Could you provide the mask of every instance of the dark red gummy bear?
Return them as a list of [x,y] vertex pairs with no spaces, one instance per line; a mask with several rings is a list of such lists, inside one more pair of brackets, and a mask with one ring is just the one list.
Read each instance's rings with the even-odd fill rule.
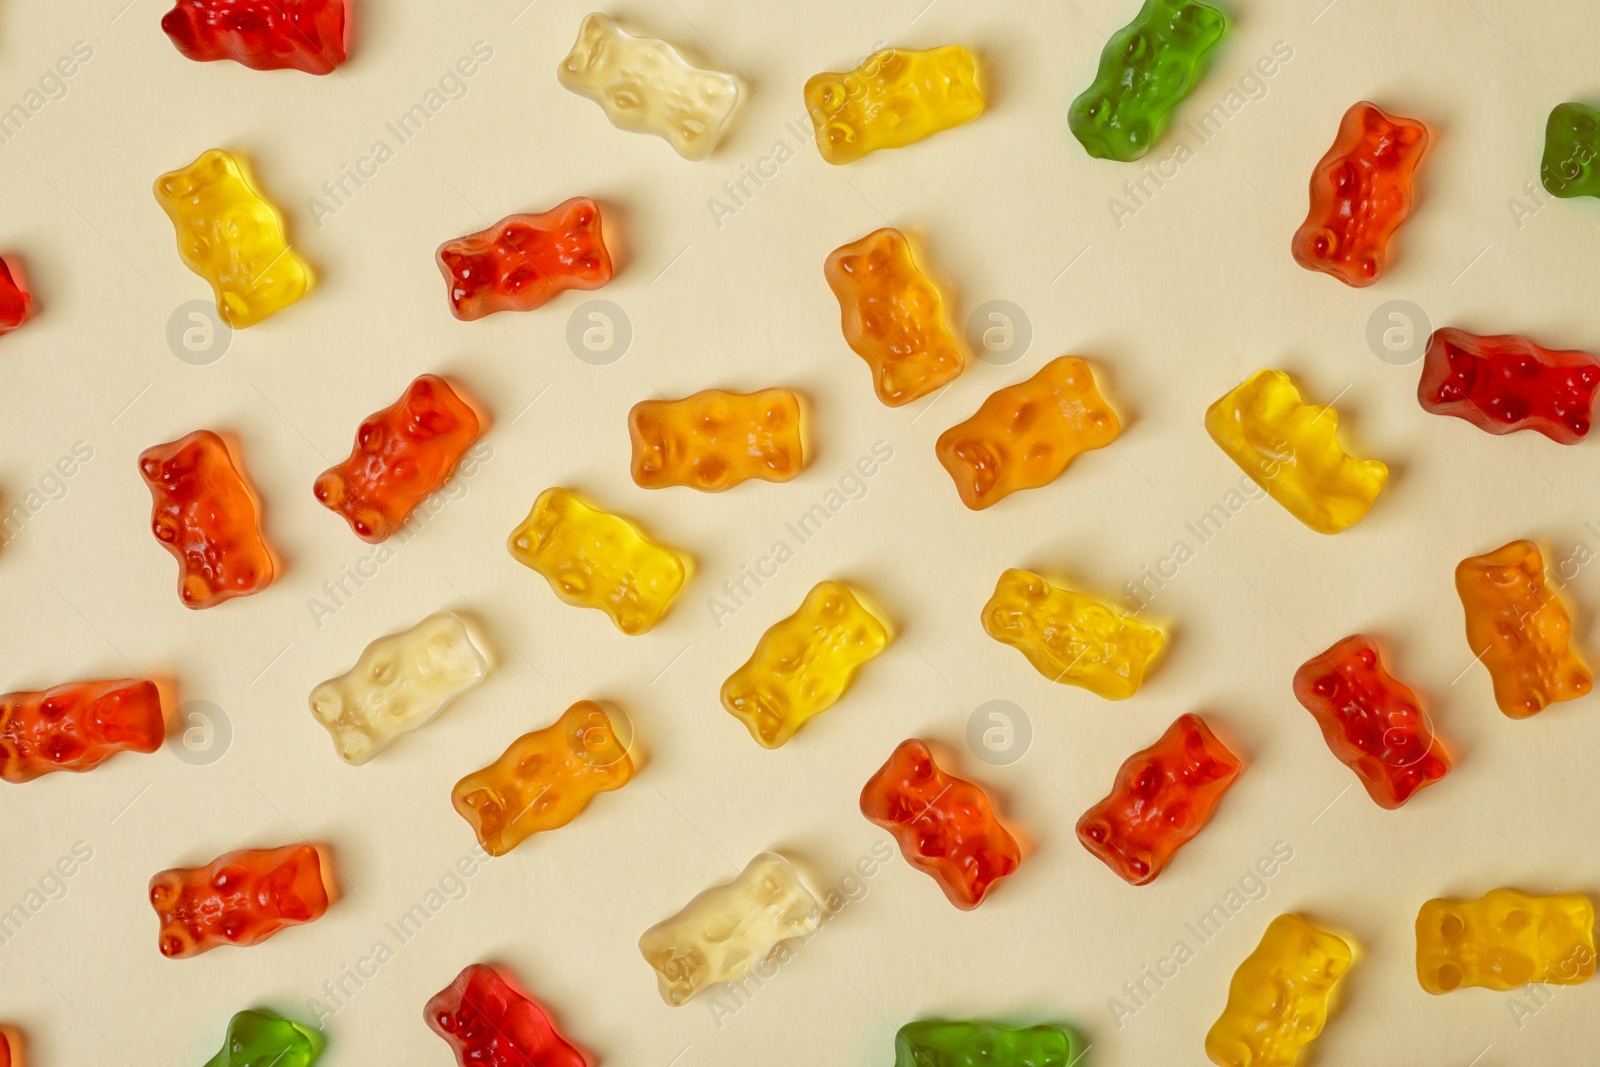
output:
[[1346,638],[1298,668],[1293,683],[1296,698],[1314,715],[1333,754],[1354,771],[1373,800],[1385,809],[1399,808],[1419,789],[1444,777],[1451,767],[1449,756],[1433,733],[1414,691],[1387,673],[1374,640],[1360,633]]
[[1389,115],[1364,100],[1347,110],[1334,144],[1314,170],[1310,184],[1310,211],[1291,242],[1294,259],[1307,269],[1327,273],[1356,288],[1374,284],[1386,268],[1389,240],[1411,212],[1413,176],[1428,141],[1427,128],[1418,121]]
[[231,59],[255,70],[294,69],[317,75],[328,74],[347,58],[348,14],[345,0],[177,0],[176,6],[162,18],[161,27],[185,57],[202,62]]
[[21,325],[28,317],[31,307],[31,296],[27,289],[20,266],[0,258],[0,334],[7,333]]
[[439,248],[435,259],[448,284],[448,297],[456,318],[471,321],[499,311],[536,309],[567,289],[594,290],[606,285],[612,277],[612,263],[603,238],[601,214],[595,201],[578,196],[543,214],[513,214],[488,229],[447,242]]
[[285,927],[309,923],[324,915],[330,903],[319,850],[310,844],[303,844],[267,850],[242,850],[224,855],[203,868],[165,870],[152,878],[148,896],[160,923],[158,944],[163,957],[188,958],[223,945],[248,946],[258,944]]
[[398,402],[368,417],[358,428],[354,448],[346,461],[324,472],[313,485],[315,497],[327,507],[341,514],[358,536],[370,543],[381,543],[402,526],[411,512],[449,479],[462,455],[477,438],[481,427],[473,409],[441,378],[428,373],[415,379]]
[[1021,862],[1020,849],[1011,834],[1000,824],[984,791],[976,785],[947,774],[937,766],[927,746],[917,738],[902,742],[864,787],[860,800],[861,811],[870,821],[894,834],[906,861],[934,878],[952,904],[964,910],[975,909],[1001,880],[1013,873]]
[[192,610],[210,607],[234,597],[250,595],[268,586],[274,575],[274,563],[261,533],[255,501],[220,437],[211,431],[200,430],[178,441],[149,448],[139,456],[139,468],[154,498],[152,528],[157,540],[180,562],[179,598]]
[[588,1067],[589,1056],[567,1041],[557,1030],[546,1012],[501,972],[487,965],[474,963],[466,967],[450,985],[430,999],[425,1008],[426,1024],[450,1045],[461,1067]]
[[1131,885],[1147,885],[1162,872],[1178,849],[1192,839],[1208,822],[1218,802],[1240,773],[1241,763],[1197,714],[1181,715],[1154,745],[1129,757],[1120,768],[1110,795],[1086,811],[1077,823],[1077,836],[1086,848]]
[[166,731],[158,688],[147,680],[123,680],[65,684],[40,692],[18,692],[0,696],[0,778],[20,784],[55,771],[87,772],[120,751],[154,752],[162,745]]
[[1418,400],[1430,413],[1457,416],[1496,436],[1530,428],[1562,444],[1574,444],[1585,438],[1590,429],[1597,387],[1600,383],[1600,360],[1588,352],[1549,350],[1519,336],[1477,336],[1451,327],[1435,331],[1430,339],[1418,388]]

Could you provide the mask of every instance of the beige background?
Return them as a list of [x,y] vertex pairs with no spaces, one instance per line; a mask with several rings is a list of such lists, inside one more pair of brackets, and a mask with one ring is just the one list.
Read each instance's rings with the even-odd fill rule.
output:
[[[0,952],[0,1016],[29,1030],[36,1065],[202,1063],[234,1011],[259,1004],[308,1019],[308,1000],[359,962],[473,845],[447,798],[451,783],[584,696],[614,700],[633,716],[645,762],[639,776],[564,828],[475,873],[329,1022],[328,1065],[447,1061],[420,1008],[469,961],[503,960],[552,1007],[570,1035],[610,1065],[889,1064],[894,1029],[912,1018],[951,1015],[1074,1024],[1100,1066],[1196,1062],[1231,975],[1273,915],[1294,908],[1348,932],[1362,949],[1315,1063],[1496,1065],[1571,1060],[1590,1045],[1598,986],[1559,990],[1535,1016],[1514,993],[1423,994],[1413,972],[1413,918],[1424,899],[1492,889],[1600,891],[1593,825],[1600,723],[1592,698],[1519,723],[1503,718],[1466,646],[1450,574],[1458,559],[1528,535],[1556,562],[1600,543],[1594,448],[1496,437],[1419,410],[1412,367],[1376,359],[1365,330],[1385,300],[1414,300],[1435,323],[1600,349],[1592,286],[1600,206],[1528,199],[1551,106],[1600,96],[1594,52],[1600,9],[1509,0],[1234,0],[1235,27],[1180,119],[1253,93],[1209,143],[1179,129],[1146,160],[1154,167],[1184,139],[1193,151],[1118,227],[1108,203],[1142,168],[1087,159],[1063,119],[1132,0],[1053,2],[630,0],[612,14],[751,78],[755,90],[714,158],[690,165],[657,139],[619,132],[553,77],[587,7],[568,0],[360,1],[353,59],[327,79],[186,62],[160,34],[158,0],[10,1],[0,8],[0,105],[10,107],[80,40],[94,55],[0,152],[6,204],[0,246],[24,255],[43,314],[0,344],[0,498],[9,509],[45,479],[50,498],[0,550],[0,689],[138,672],[175,679],[180,701],[210,701],[231,723],[231,748],[203,767],[164,752],[1,790],[0,907],[21,901],[78,841],[94,855]],[[979,629],[978,612],[1003,567],[1025,565],[1111,596],[1163,557],[1240,478],[1202,432],[1202,409],[1250,372],[1283,366],[1315,401],[1336,398],[1350,449],[1389,461],[1393,478],[1367,520],[1334,539],[1311,533],[1269,500],[1249,504],[1163,587],[1146,615],[1170,625],[1170,646],[1142,692],[1119,705],[1046,681]],[[785,851],[819,889],[839,887],[885,837],[857,813],[858,788],[901,739],[916,734],[944,747],[950,770],[983,783],[1030,849],[1021,871],[975,914],[960,914],[898,857],[854,883],[856,899],[739,1012],[662,1005],[637,935],[767,847]],[[936,401],[887,410],[843,340],[820,266],[827,251],[888,222],[910,231],[948,282],[957,329],[984,300],[1013,301],[1031,320],[1032,348],[1009,367],[977,362]],[[244,151],[321,280],[309,299],[244,334],[206,367],[174,358],[168,318],[208,289],[181,265],[149,183],[213,145]],[[440,241],[580,193],[600,199],[619,274],[604,293],[632,322],[632,348],[608,367],[579,361],[565,339],[580,293],[533,313],[454,322],[431,257]],[[356,424],[425,370],[449,374],[493,412],[488,455],[411,541],[382,563],[310,494],[315,474],[346,454]],[[237,433],[285,572],[266,593],[198,614],[178,605],[173,562],[152,540],[136,453],[202,426]],[[1083,456],[1056,485],[968,514],[932,455],[935,437],[989,394],[1064,352],[1090,357],[1127,425],[1115,449]],[[1287,251],[1311,171],[1348,105],[1362,97],[1428,122],[1435,138],[1391,273],[1365,293],[1297,268]],[[1426,694],[1459,767],[1399,813],[1371,805],[1290,695],[1291,672],[1312,653],[1359,629],[1386,637],[1394,670]],[[717,685],[813,583],[831,575],[857,582],[903,631],[840,705],[777,752],[762,751],[717,705]],[[794,387],[809,399],[815,458],[800,479],[713,496],[633,487],[624,412],[655,392]],[[502,546],[539,491],[559,482],[694,552],[699,570],[666,622],[636,640],[559,601]],[[365,643],[444,607],[483,619],[498,667],[482,688],[362,769],[343,766],[305,707],[313,684],[350,666]],[[1150,888],[1126,887],[1073,840],[1078,807],[1103,796],[1120,761],[1189,710],[1203,711],[1250,764],[1209,827]],[[163,961],[142,888],[157,869],[309,837],[333,846],[346,894],[322,921],[253,949]],[[880,41],[919,48],[959,41],[979,54],[992,111],[962,130],[836,170],[799,139],[805,78],[854,65]],[[708,604],[880,442],[894,458],[720,628]],[[986,766],[964,743],[975,707],[1010,700],[1032,721],[1032,749],[1009,767]],[[403,147],[385,130],[481,40],[494,55]],[[1294,856],[1208,945],[1184,926],[1221,901],[1279,841]],[[1120,1029],[1107,1002],[1183,938],[1196,954]],[[309,200],[382,138],[395,156],[319,227]],[[1568,565],[1580,641],[1599,648],[1600,568]],[[770,176],[720,227],[707,200],[758,165]],[[375,576],[318,619],[324,584],[359,566]],[[60,485],[46,476],[79,441],[94,457]],[[1268,80],[1248,76],[1279,41],[1293,52]]]

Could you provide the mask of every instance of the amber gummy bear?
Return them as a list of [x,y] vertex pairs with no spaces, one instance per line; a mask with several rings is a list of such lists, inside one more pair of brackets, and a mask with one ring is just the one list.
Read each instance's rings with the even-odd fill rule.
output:
[[681,486],[717,493],[751,479],[782,483],[795,477],[804,466],[800,403],[793,392],[775,387],[744,395],[713,388],[679,400],[651,400],[638,403],[629,412],[629,429],[632,446],[631,474],[636,485],[648,489]]

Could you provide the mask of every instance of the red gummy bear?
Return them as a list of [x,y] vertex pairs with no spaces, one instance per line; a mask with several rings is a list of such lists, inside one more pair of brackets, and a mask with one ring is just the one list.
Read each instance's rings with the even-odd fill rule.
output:
[[177,0],[176,6],[161,19],[161,27],[181,53],[189,59],[202,62],[231,59],[255,70],[295,69],[316,75],[326,75],[347,58],[348,17],[345,0]]
[[179,595],[184,605],[192,609],[208,608],[234,597],[251,595],[266,587],[274,578],[274,564],[261,532],[255,501],[220,436],[202,429],[178,441],[149,448],[139,456],[139,468],[154,498],[152,529],[159,542],[178,560],[180,568]]
[[312,922],[325,914],[330,902],[319,850],[304,843],[267,850],[241,850],[222,856],[203,868],[165,870],[152,878],[148,896],[160,922],[158,945],[163,956],[176,959],[192,957],[222,945],[255,946],[285,927]]
[[13,1031],[5,1027],[0,1027],[0,1067],[13,1067],[13,1046],[14,1042]]
[[19,264],[0,258],[0,335],[7,333],[21,325],[29,315],[31,308],[31,296],[26,287],[24,275]]
[[946,773],[937,766],[927,746],[919,739],[910,739],[901,743],[880,770],[867,782],[860,797],[860,810],[871,822],[893,833],[907,861],[934,878],[952,904],[966,911],[977,907],[997,884],[1016,870],[1022,858],[1016,840],[999,822],[983,789]]
[[459,320],[474,320],[499,311],[536,309],[567,289],[596,290],[611,281],[613,266],[603,238],[601,214],[595,201],[584,197],[576,197],[543,214],[520,214],[507,217],[489,229],[444,243],[436,254],[437,263],[446,280],[452,311]]
[[591,1058],[561,1036],[544,1010],[502,973],[485,964],[471,964],[445,989],[430,999],[425,1008],[425,1023],[451,1046],[461,1067],[587,1067]]
[[1364,100],[1347,110],[1334,144],[1314,170],[1310,185],[1310,212],[1291,242],[1294,259],[1307,269],[1327,273],[1356,288],[1374,284],[1386,268],[1388,242],[1412,210],[1412,178],[1428,141],[1427,128],[1418,121],[1389,115]]
[[17,692],[0,696],[0,779],[21,784],[54,771],[87,772],[121,750],[151,753],[160,748],[166,732],[158,688],[147,680],[125,680],[65,684],[40,692]]
[[343,516],[357,535],[369,543],[381,543],[403,525],[412,511],[445,483],[453,473],[460,458],[479,435],[480,425],[474,410],[441,378],[427,373],[415,379],[398,402],[368,417],[359,427],[352,453],[343,463],[324,472],[315,482],[313,492],[320,502]]
[[1129,757],[1120,768],[1110,795],[1084,813],[1077,824],[1077,835],[1084,846],[1127,882],[1137,886],[1150,883],[1163,871],[1175,853],[1204,827],[1221,798],[1240,773],[1241,763],[1197,714],[1180,715],[1155,744]]
[[1433,414],[1458,416],[1490,434],[1502,435],[1526,429],[1537,431],[1561,444],[1576,444],[1588,435],[1600,372],[1600,360],[1588,352],[1549,350],[1519,336],[1480,336],[1447,327],[1431,335],[1418,388],[1419,403]]
[[1296,698],[1314,715],[1333,754],[1355,772],[1372,799],[1384,809],[1398,809],[1419,789],[1444,777],[1451,767],[1450,759],[1433,733],[1414,691],[1387,673],[1374,640],[1359,633],[1344,639],[1298,668],[1293,683]]

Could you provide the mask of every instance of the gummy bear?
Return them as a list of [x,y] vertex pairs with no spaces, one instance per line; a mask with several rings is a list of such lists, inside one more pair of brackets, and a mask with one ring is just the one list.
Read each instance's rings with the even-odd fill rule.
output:
[[1130,756],[1120,767],[1111,794],[1082,814],[1075,829],[1081,843],[1130,885],[1141,886],[1156,880],[1178,850],[1203,829],[1222,797],[1241,772],[1241,763],[1198,715],[1184,714],[1174,721],[1155,744]]
[[1216,444],[1256,483],[1305,525],[1320,533],[1335,534],[1359,521],[1368,511],[1388,478],[1388,467],[1378,460],[1358,460],[1346,453],[1337,440],[1338,413],[1330,406],[1306,405],[1286,373],[1271,369],[1260,371],[1213,404],[1206,412],[1205,427]]
[[667,1005],[681,1006],[710,984],[740,981],[792,939],[809,938],[822,925],[823,905],[804,884],[789,861],[776,853],[764,852],[754,857],[737,877],[702,891],[677,913],[647,930],[638,941],[642,955],[657,973],[660,994]]
[[330,733],[340,758],[353,765],[364,765],[396,739],[431,722],[455,699],[485,679],[490,665],[461,618],[448,611],[429,616],[412,628],[373,640],[348,672],[317,685],[309,695],[311,713]]
[[311,1067],[321,1054],[325,1041],[319,1031],[283,1018],[271,1012],[251,1010],[238,1012],[230,1020],[223,1048],[206,1063],[205,1067]]
[[591,1058],[561,1035],[546,1011],[517,985],[508,972],[477,962],[466,967],[449,986],[428,1000],[424,1013],[426,1024],[450,1046],[460,1067],[588,1067]]
[[22,325],[30,314],[32,301],[20,264],[9,258],[0,258],[0,336]]
[[200,429],[175,442],[152,447],[139,454],[139,468],[153,496],[152,530],[156,538],[179,562],[179,597],[191,609],[209,608],[232,598],[254,594],[270,585],[275,573],[273,558],[262,535],[255,499],[220,436]]
[[230,59],[255,70],[293,69],[316,75],[326,75],[347,58],[348,16],[345,0],[177,0],[176,6],[161,19],[161,28],[185,57],[200,62]]
[[165,870],[152,877],[147,894],[160,922],[159,947],[163,957],[178,959],[195,956],[222,945],[255,946],[285,927],[309,923],[323,916],[330,904],[329,881],[323,869],[323,858],[316,847],[304,843],[267,850],[241,850],[221,856],[203,868]]
[[794,478],[804,467],[800,403],[792,391],[774,388],[741,395],[713,388],[680,400],[654,400],[638,402],[629,412],[633,482],[645,489],[684,485],[705,492],[720,492],[752,478],[779,483]]
[[1377,644],[1365,634],[1348,636],[1298,668],[1293,681],[1295,695],[1317,721],[1332,753],[1355,773],[1373,800],[1385,809],[1398,809],[1419,789],[1443,778],[1452,765],[1448,754],[1436,736],[1415,692],[1386,671]]
[[20,1040],[14,1040],[15,1032],[5,1027],[0,1027],[0,1067],[13,1067],[14,1062],[20,1066]]
[[452,802],[490,855],[503,856],[532,834],[565,826],[581,813],[596,793],[622,788],[635,774],[627,743],[620,738],[601,705],[585,700],[572,705],[553,725],[518,737],[497,761],[462,778],[451,791]]
[[1414,120],[1389,115],[1365,100],[1347,110],[1334,143],[1315,168],[1310,182],[1310,209],[1306,220],[1295,233],[1291,248],[1295,260],[1306,269],[1326,273],[1355,288],[1372,286],[1387,268],[1388,243],[1412,210],[1414,172],[1427,147],[1427,126]]
[[1017,842],[999,821],[986,794],[980,787],[950,775],[939,768],[925,742],[912,738],[901,743],[888,760],[867,782],[860,796],[860,809],[868,820],[892,833],[908,863],[933,877],[951,904],[964,911],[978,907],[999,882],[1014,872],[1022,860]]
[[1541,182],[1552,195],[1563,198],[1586,196],[1600,197],[1600,173],[1594,165],[1600,154],[1600,111],[1575,102],[1566,102],[1557,105],[1551,112],[1547,124],[1545,145],[1541,168]]
[[1552,703],[1575,699],[1591,692],[1593,676],[1571,644],[1571,620],[1560,599],[1546,581],[1544,562],[1536,544],[1518,539],[1486,555],[1464,559],[1455,570],[1456,587],[1465,611],[1468,644],[1490,673],[1497,705],[1508,717],[1519,719],[1534,715]]
[[205,152],[189,166],[160,176],[154,184],[155,198],[174,224],[180,258],[189,269],[210,283],[215,293],[219,314],[233,329],[244,329],[299,301],[311,287],[310,270],[287,243],[282,214],[256,192],[240,162],[227,152],[215,149]]
[[1295,1067],[1302,1050],[1313,1043],[1325,1027],[1334,988],[1353,962],[1353,953],[1348,942],[1294,914],[1283,914],[1272,921],[1255,951],[1241,964],[1230,983],[1227,1007],[1205,1037],[1207,1057],[1220,1067]]
[[1584,350],[1551,351],[1519,336],[1479,336],[1446,327],[1431,334],[1418,387],[1418,400],[1429,413],[1456,416],[1491,434],[1502,435],[1526,429],[1534,430],[1561,444],[1575,444],[1588,436],[1600,373],[1600,360]]
[[436,262],[447,283],[447,294],[454,316],[468,322],[500,311],[526,311],[539,308],[566,290],[597,290],[612,280],[612,262],[603,237],[601,213],[597,204],[587,197],[574,197],[543,214],[513,214],[487,229],[445,242],[436,252]]
[[1576,985],[1587,981],[1596,971],[1595,912],[1592,902],[1581,894],[1533,896],[1506,888],[1492,890],[1477,900],[1433,899],[1421,906],[1416,922],[1416,965],[1420,984],[1428,993],[1438,995],[1469,986],[1505,992],[1532,983],[1543,985]]
[[1076,1067],[1082,1054],[1071,1032],[1057,1026],[1039,1025],[1022,1028],[1009,1028],[985,1022],[920,1021],[906,1024],[896,1034],[894,1067]]
[[1015,491],[1045,486],[1061,475],[1077,454],[1110,445],[1120,433],[1119,418],[1098,392],[1091,367],[1081,358],[1062,357],[1050,362],[1029,380],[994,392],[971,418],[946,430],[936,442],[936,456],[953,478],[963,503],[971,510],[986,509]]
[[945,385],[964,370],[964,354],[944,323],[941,294],[919,267],[908,240],[897,230],[885,227],[856,242],[837,248],[825,261],[825,277],[840,305],[845,342],[870,366],[879,401],[891,407],[904,405]]
[[161,747],[166,731],[158,687],[145,679],[61,684],[43,692],[16,692],[0,696],[0,779],[18,784],[55,771],[83,772],[93,769],[119,751],[153,753]]
[[569,604],[603,610],[623,633],[631,635],[646,633],[661,619],[689,576],[685,556],[648,538],[638,526],[625,518],[591,507],[564,488],[548,488],[536,500],[528,517],[510,535],[507,546],[514,559],[543,575],[559,598]]
[[1095,81],[1071,103],[1068,119],[1072,133],[1092,157],[1132,162],[1144,156],[1166,131],[1172,112],[1190,93],[1204,72],[1208,56],[1229,28],[1223,12],[1197,0],[1147,0],[1131,23],[1111,35],[1102,51]]
[[812,122],[820,155],[830,164],[843,165],[879,149],[902,147],[976,119],[985,111],[986,101],[978,84],[976,61],[964,47],[952,45],[923,51],[886,48],[874,53],[853,71],[842,73],[825,72],[809,78],[803,91],[806,108]]
[[631,36],[603,13],[591,13],[582,22],[576,43],[557,69],[558,81],[567,89],[597,102],[613,125],[624,130],[657,134],[685,159],[700,160],[710,156],[742,97],[742,86],[735,76],[690,65],[672,45],[657,39]]
[[412,511],[447,482],[461,457],[477,438],[481,427],[475,411],[442,378],[427,373],[414,380],[399,401],[365,419],[358,428],[352,453],[344,462],[322,473],[312,488],[319,502],[342,515],[359,537],[370,543],[381,543],[402,526]]
[[1124,614],[1104,601],[1054,585],[1034,573],[1016,568],[1005,570],[981,615],[985,631],[997,641],[1017,648],[1042,675],[1055,682],[1079,686],[1107,699],[1123,699],[1139,691],[1146,670],[1165,641],[1161,630]]
[[725,681],[720,691],[723,708],[746,725],[753,738],[766,748],[778,748],[789,740],[809,719],[829,709],[842,697],[860,666],[881,654],[889,642],[889,631],[875,609],[845,584],[829,580],[816,584],[795,613],[766,630],[749,660]]

